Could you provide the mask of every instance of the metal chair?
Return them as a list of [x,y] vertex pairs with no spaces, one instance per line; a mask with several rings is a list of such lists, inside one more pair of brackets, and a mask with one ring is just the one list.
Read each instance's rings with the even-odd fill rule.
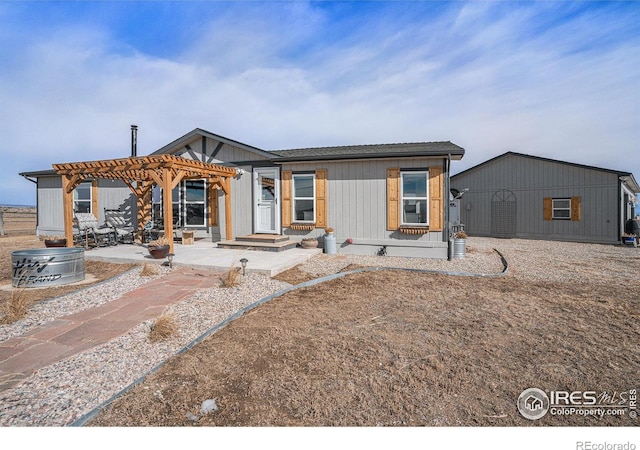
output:
[[124,216],[124,213],[116,209],[105,209],[105,225],[113,230],[115,241],[117,242],[131,244],[134,242],[134,228],[128,225]]
[[112,229],[110,228],[99,227],[97,218],[91,213],[76,213],[75,217],[79,233],[79,242],[87,249],[91,238],[93,240],[94,246],[102,246],[113,245],[115,242],[115,235]]

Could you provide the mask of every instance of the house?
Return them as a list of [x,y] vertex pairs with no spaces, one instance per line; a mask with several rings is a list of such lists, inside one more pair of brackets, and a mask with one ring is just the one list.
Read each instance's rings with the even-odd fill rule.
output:
[[[224,168],[235,168],[228,192],[223,184],[211,185],[212,178],[184,177],[173,189],[170,201],[164,198],[164,190],[156,183],[151,190],[149,214],[154,223],[161,223],[166,209],[170,204],[175,227],[195,231],[197,237],[224,244],[235,238],[252,234],[283,235],[295,241],[324,235],[324,227],[333,227],[340,253],[375,254],[384,248],[387,255],[448,258],[448,201],[450,163],[463,157],[464,149],[450,142],[434,142],[327,147],[267,151],[199,129],[194,130],[154,152],[148,157],[179,157],[222,172]],[[94,162],[91,176],[73,188],[73,212],[94,212],[102,224],[105,209],[118,209],[125,212],[132,225],[140,227],[141,217],[147,217],[141,197],[134,196],[132,182],[118,178],[102,179],[109,169],[99,169],[105,162]],[[76,183],[87,163],[54,164],[55,170],[21,173],[37,184],[38,234],[60,234],[65,228],[63,213],[63,181],[73,169]],[[128,161],[113,160],[122,166]]]
[[460,219],[467,233],[474,236],[509,237],[585,242],[612,244],[619,243],[627,220],[635,217],[636,196],[640,191],[640,187],[631,173],[572,163],[512,152],[507,152],[455,175],[451,177],[451,186],[454,197],[459,197]]

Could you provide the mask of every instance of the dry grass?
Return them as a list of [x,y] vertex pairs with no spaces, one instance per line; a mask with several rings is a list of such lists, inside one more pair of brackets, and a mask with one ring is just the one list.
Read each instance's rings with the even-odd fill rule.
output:
[[[521,417],[515,403],[523,389],[623,391],[636,387],[640,365],[640,298],[625,285],[593,283],[527,282],[511,276],[484,279],[391,271],[361,273],[291,292],[252,311],[167,364],[104,411],[91,425],[100,426],[439,426],[633,426],[630,417],[547,416],[536,422]],[[196,413],[204,393],[218,399],[219,411],[194,423],[186,420],[186,413]],[[161,404],[152,393],[162,391],[165,401]]]
[[171,314],[163,314],[157,318],[151,326],[151,329],[149,335],[149,340],[152,342],[156,342],[166,340],[176,335],[178,331],[178,328],[175,316]]
[[154,264],[144,263],[139,276],[146,277],[158,275],[160,271],[157,265]]
[[10,299],[2,304],[0,311],[0,324],[8,324],[13,323],[25,317],[33,302],[32,298],[26,293],[25,288],[15,288],[11,293]]
[[225,274],[221,281],[221,286],[226,288],[230,288],[238,286],[241,284],[241,280],[240,275],[241,269],[238,267],[234,267],[233,264],[230,268]]
[[298,265],[274,276],[273,278],[279,281],[285,282],[294,285],[309,281],[319,277],[319,275],[313,275],[300,269]]

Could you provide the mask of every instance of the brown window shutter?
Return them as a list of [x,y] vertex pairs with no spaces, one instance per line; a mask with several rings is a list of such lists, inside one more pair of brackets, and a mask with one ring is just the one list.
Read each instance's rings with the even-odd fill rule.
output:
[[429,215],[429,231],[443,231],[443,179],[444,179],[442,166],[429,167],[429,193],[428,191],[430,208]]
[[547,221],[551,221],[552,219],[552,198],[546,196],[543,200],[543,220]]
[[315,172],[316,189],[315,187],[316,203],[316,228],[324,228],[328,226],[327,223],[327,169],[317,169]]
[[581,219],[581,197],[571,197],[571,221],[580,221]]
[[387,229],[391,231],[399,229],[400,219],[400,197],[399,199],[400,191],[400,168],[387,168]]
[[292,171],[283,171],[281,178],[281,188],[282,204],[281,208],[282,218],[282,227],[288,227],[291,225],[292,205]]
[[100,219],[99,212],[99,197],[98,180],[94,179],[91,183],[91,211],[98,220]]

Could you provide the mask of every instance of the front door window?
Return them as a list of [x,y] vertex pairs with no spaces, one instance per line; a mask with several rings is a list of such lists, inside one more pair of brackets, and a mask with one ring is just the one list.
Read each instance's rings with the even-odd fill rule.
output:
[[276,168],[259,168],[254,171],[255,193],[254,232],[259,233],[279,233],[279,220],[280,220],[278,203],[279,189],[279,170]]

